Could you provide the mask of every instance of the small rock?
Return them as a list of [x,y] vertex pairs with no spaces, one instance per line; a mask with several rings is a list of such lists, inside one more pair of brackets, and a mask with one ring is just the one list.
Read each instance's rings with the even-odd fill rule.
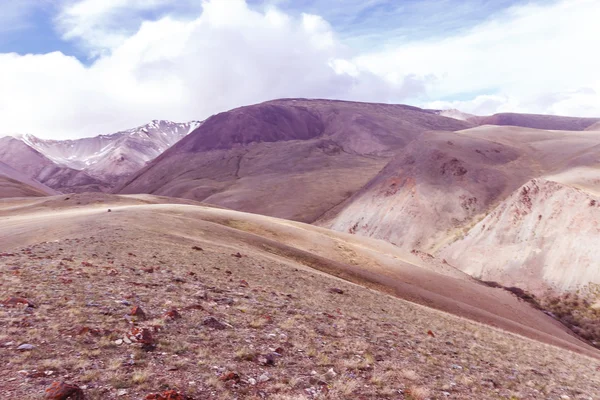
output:
[[81,388],[75,385],[57,381],[52,383],[50,387],[45,390],[46,393],[45,398],[49,400],[84,400],[85,398],[84,394]]
[[9,306],[7,307],[21,305],[26,305],[27,307],[36,308],[36,305],[28,300],[24,298],[18,297],[10,297],[5,300],[1,303],[5,306]]
[[228,381],[232,381],[239,382],[240,380],[240,375],[232,371],[227,371],[219,377],[219,380],[226,382]]
[[128,394],[128,391],[125,389],[121,389],[117,391],[117,396],[124,396]]
[[260,382],[260,383],[269,381],[270,379],[269,375],[266,373],[265,373],[258,377],[258,382]]
[[275,364],[275,358],[274,354],[270,353],[271,354],[263,355],[259,355],[257,358],[257,362],[260,364],[264,366],[274,366]]
[[37,346],[35,346],[31,344],[23,344],[19,346],[18,346],[17,350],[26,351],[32,350]]
[[145,397],[144,396],[144,400],[192,400],[192,398],[187,396],[186,395],[176,391],[177,390],[167,390],[160,394],[156,393],[150,394]]
[[336,288],[331,288],[328,290],[332,293],[339,294],[344,294],[344,291],[342,289]]
[[256,379],[252,378],[249,378],[248,381],[249,384],[252,385],[256,385],[257,382]]
[[110,212],[113,210],[109,209],[106,211],[110,213]]
[[328,380],[333,380],[337,375],[337,374],[332,367],[324,374],[324,378]]
[[203,251],[203,248],[202,248],[198,246],[193,246],[192,249],[198,251]]
[[123,339],[116,339],[114,343],[118,345],[121,345],[123,343]]
[[205,319],[204,320],[202,324],[205,326],[215,329],[222,330],[232,326],[226,324],[219,321],[215,318],[211,316]]
[[163,318],[172,320],[176,319],[180,319],[181,317],[180,313],[175,309],[172,309],[168,311],[163,315]]
[[240,255],[242,254],[238,252],[230,255],[237,258],[241,258],[244,256]]
[[134,306],[132,310],[130,311],[129,315],[134,317],[137,319],[142,320],[146,320],[146,315],[142,308],[139,306]]
[[130,338],[137,342],[142,344],[142,349],[148,351],[154,350],[156,346],[155,342],[153,338],[149,329],[145,328],[133,327],[131,331]]

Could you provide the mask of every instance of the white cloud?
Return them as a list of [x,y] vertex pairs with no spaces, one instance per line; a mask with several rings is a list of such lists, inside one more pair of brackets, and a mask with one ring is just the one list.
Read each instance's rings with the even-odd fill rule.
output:
[[[31,133],[45,137],[74,137],[107,133],[145,123],[151,119],[189,120],[202,118],[234,107],[280,97],[320,97],[385,102],[415,102],[431,108],[456,108],[476,114],[489,114],[501,111],[539,112],[573,115],[600,115],[600,54],[596,50],[600,29],[594,18],[600,14],[600,3],[594,0],[566,0],[542,6],[527,5],[515,8],[466,32],[437,41],[400,43],[385,50],[359,53],[341,42],[333,27],[322,17],[310,14],[290,15],[273,6],[259,12],[249,7],[244,0],[206,0],[195,13],[184,15],[174,13],[167,0],[69,0],[55,20],[64,37],[76,41],[96,57],[89,66],[59,52],[41,55],[0,54],[0,117],[3,121],[1,133]],[[182,4],[199,4],[194,0],[185,0]]]
[[[467,97],[466,101],[452,101],[448,102],[469,111],[481,109],[489,112],[510,110],[524,112],[563,113],[600,116],[600,54],[597,50],[599,45],[600,29],[597,18],[600,13],[600,3],[596,0],[563,0],[565,1],[515,7],[494,19],[475,27],[466,33],[436,41],[407,43],[385,51],[358,56],[354,61],[359,66],[394,82],[410,73],[429,74],[435,77],[428,88],[428,99]],[[587,90],[588,94],[582,95],[580,90]],[[423,104],[432,105],[426,99]],[[549,102],[552,97],[558,100]]]
[[202,11],[197,18],[180,19],[172,16],[143,22],[135,33],[121,36],[113,44],[113,35],[107,15],[120,19],[119,13],[125,3],[121,0],[110,0],[112,7],[96,0],[85,0],[67,7],[67,14],[76,17],[68,34],[85,42],[94,49],[106,47],[109,51],[101,54],[89,67],[60,53],[30,56],[7,54],[0,55],[0,113],[4,133],[31,133],[44,137],[73,137],[112,132],[159,118],[180,121],[205,118],[215,113],[239,106],[280,97],[319,97],[373,100],[398,100],[422,90],[423,85],[411,78],[391,86],[370,72],[337,73],[329,64],[351,53],[338,42],[330,25],[320,17],[306,14],[295,18],[273,8],[260,12],[250,9],[243,0],[215,0],[204,2]]

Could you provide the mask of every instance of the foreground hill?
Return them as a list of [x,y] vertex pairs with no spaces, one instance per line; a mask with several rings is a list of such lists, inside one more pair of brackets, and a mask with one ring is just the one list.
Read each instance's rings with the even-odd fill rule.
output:
[[274,101],[236,109],[211,117],[201,126],[128,180],[118,191],[122,193],[148,193],[187,198],[222,205],[230,208],[303,221],[311,222],[358,190],[382,169],[394,154],[423,132],[431,130],[456,130],[471,127],[470,123],[440,116],[432,112],[409,106],[320,100],[287,99]]
[[52,195],[57,195],[56,191],[32,179],[21,173],[4,163],[0,162],[0,198],[25,197],[36,197]]
[[[420,254],[406,255],[392,245],[289,221],[190,204],[166,204],[172,200],[150,196],[71,195],[38,200],[7,200],[0,204],[0,225],[2,297],[22,297],[35,308],[9,301],[0,310],[0,323],[8,328],[0,332],[0,355],[5,362],[0,374],[6,396],[23,399],[38,398],[53,380],[65,380],[80,386],[88,397],[136,399],[172,388],[197,399],[255,397],[292,398],[495,398],[557,398],[600,395],[598,352],[567,333],[556,321],[502,290],[484,286],[448,266]],[[402,298],[447,311],[442,312],[406,301]],[[494,325],[497,329],[458,316]]]
[[500,113],[490,116],[471,116],[466,119],[479,125],[497,125],[516,126],[528,128],[551,130],[576,131],[582,131],[596,123],[600,123],[600,118],[567,117],[563,116],[533,114],[511,113]]

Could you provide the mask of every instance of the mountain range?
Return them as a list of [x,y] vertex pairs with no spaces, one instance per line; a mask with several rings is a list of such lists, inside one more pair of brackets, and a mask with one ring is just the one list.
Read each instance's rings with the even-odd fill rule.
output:
[[0,139],[0,161],[5,163],[46,185],[60,191],[67,192],[102,191],[107,192],[119,184],[124,178],[140,169],[147,162],[155,158],[201,124],[196,121],[181,123],[155,120],[143,126],[112,134],[74,140],[44,140],[31,135],[7,136]]

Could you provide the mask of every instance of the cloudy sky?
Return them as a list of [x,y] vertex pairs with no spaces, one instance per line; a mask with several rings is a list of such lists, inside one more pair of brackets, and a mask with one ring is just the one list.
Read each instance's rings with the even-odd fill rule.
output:
[[402,103],[434,108],[454,108],[477,114],[511,111],[600,117],[600,0],[585,0],[246,0],[0,0],[0,134],[29,133],[47,138],[73,138],[117,131],[158,119],[181,121],[200,119],[234,107],[282,97],[307,97]]

